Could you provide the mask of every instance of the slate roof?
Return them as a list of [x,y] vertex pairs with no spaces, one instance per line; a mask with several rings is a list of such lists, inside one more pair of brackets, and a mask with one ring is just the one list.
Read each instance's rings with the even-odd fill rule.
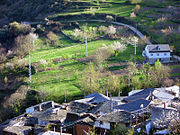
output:
[[66,118],[65,123],[71,123],[78,120],[80,118],[80,114],[71,112],[68,112]]
[[91,101],[94,97],[89,97],[91,98],[87,98],[76,100],[73,102],[86,103],[87,103]]
[[96,106],[94,105],[85,103],[77,102],[71,102],[69,106],[68,105],[69,110],[67,111],[77,113],[81,113],[85,112],[86,113],[91,110]]
[[23,134],[21,135],[28,134],[29,134],[30,131],[31,133],[32,127],[28,126],[9,126],[5,128],[4,127],[3,132],[15,134],[19,135]]
[[156,107],[152,106],[151,108],[150,106],[151,114],[151,119],[154,127],[159,129],[168,128],[169,124],[172,119],[176,119],[176,118],[180,117],[180,113],[174,108],[168,108]]
[[94,98],[87,103],[95,103],[99,104],[101,102],[105,102],[110,100],[110,98],[102,94],[98,93],[93,93],[87,96],[85,96],[85,98],[89,98],[93,97]]
[[148,45],[146,46],[150,53],[151,52],[170,52],[170,48],[168,44],[160,44],[156,45]]
[[100,112],[104,113],[108,113],[112,112],[112,111],[115,105],[116,106],[119,104],[115,101],[108,101],[104,103],[98,110]]
[[109,122],[112,123],[112,122],[119,123],[129,123],[131,120],[131,122],[134,121],[135,121],[135,120],[132,114],[129,113],[125,111],[113,111],[115,112],[107,113],[103,115],[96,119],[99,121]]
[[127,102],[131,102],[139,99],[145,99],[149,97],[154,90],[153,88],[149,88],[145,89],[139,92],[127,97],[128,98],[124,98],[123,101]]
[[157,92],[153,93],[154,96],[159,99],[163,101],[168,101],[174,99],[174,96],[173,95],[166,92],[165,92],[159,91],[161,92]]
[[61,121],[65,119],[67,114],[67,110],[64,110],[56,108],[58,110],[55,112],[53,112],[53,109],[49,109],[43,112],[35,113],[34,112],[33,117],[36,117],[41,120],[46,121],[52,121],[56,122],[57,120],[57,122]]
[[[90,125],[92,125],[93,126],[97,117],[92,116],[88,116],[88,117],[83,118],[77,121],[77,123],[84,123]],[[75,123],[76,123],[76,122],[75,121]]]
[[[143,109],[147,108],[151,101],[143,99],[140,99],[129,103],[120,105],[113,108],[123,110],[131,113],[135,112],[140,111]],[[143,104],[143,108],[141,108],[141,104]]]

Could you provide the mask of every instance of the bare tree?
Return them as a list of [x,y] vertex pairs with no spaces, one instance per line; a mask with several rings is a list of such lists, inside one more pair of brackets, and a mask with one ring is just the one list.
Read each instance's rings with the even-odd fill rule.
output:
[[46,42],[47,46],[49,46],[58,47],[59,45],[59,38],[56,34],[51,31],[47,34]]
[[113,34],[117,33],[116,32],[116,28],[112,25],[109,25],[111,26],[108,26],[106,33],[110,38]]
[[34,41],[37,37],[35,34],[31,33],[27,35],[21,35],[16,38],[15,39],[15,47],[13,49],[14,54],[15,54],[20,57],[22,58],[24,56],[28,54],[29,54],[29,53],[34,47],[33,43]]
[[113,51],[111,47],[107,46],[104,44],[103,47],[100,48],[96,50],[95,55],[95,61],[100,71],[102,71],[103,67],[102,68],[102,63],[106,60],[111,56]]

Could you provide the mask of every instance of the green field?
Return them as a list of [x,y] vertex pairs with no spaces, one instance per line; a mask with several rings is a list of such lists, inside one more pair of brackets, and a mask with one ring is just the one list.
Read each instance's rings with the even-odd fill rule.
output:
[[[85,57],[85,45],[83,44],[79,44],[73,46],[61,48],[47,48],[44,50],[38,50],[31,53],[31,57],[32,63],[37,62],[41,60],[46,60],[48,64],[47,65],[43,67],[43,66],[40,68],[47,69],[48,67],[53,68],[49,71],[38,72],[32,75],[32,79],[31,88],[46,93],[46,95],[50,95],[47,100],[53,100],[61,103],[64,98],[66,92],[68,96],[68,100],[70,100],[75,97],[74,96],[78,95],[82,95],[82,91],[80,88],[79,84],[81,77],[81,76],[83,69],[88,65],[85,63],[79,62],[77,58],[81,58]],[[120,52],[117,56],[113,56],[106,62],[104,63],[115,63],[120,62],[124,60],[128,61],[134,59],[133,57],[134,53],[134,49],[135,48],[130,45],[128,45],[126,50],[124,52]],[[107,45],[113,44],[115,40],[96,40],[98,41],[93,41],[88,43],[88,53],[89,55],[93,55],[96,49],[100,47],[105,43]],[[141,50],[143,50],[139,47],[137,47],[137,60],[142,60]],[[52,60],[58,58],[62,58],[66,59],[65,61],[58,63],[52,63]],[[28,82],[28,77],[27,80]]]

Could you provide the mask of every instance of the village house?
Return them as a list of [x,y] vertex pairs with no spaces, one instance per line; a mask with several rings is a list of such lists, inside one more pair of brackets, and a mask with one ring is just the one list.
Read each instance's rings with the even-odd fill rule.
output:
[[[18,132],[24,135],[31,133],[39,135],[46,135],[57,134],[61,132],[66,132],[71,133],[74,135],[81,135],[88,134],[89,130],[95,127],[98,134],[106,134],[110,133],[110,130],[113,129],[114,125],[119,124],[123,125],[130,128],[132,124],[135,125],[134,129],[137,133],[142,127],[144,124],[148,125],[147,122],[160,130],[161,131],[161,127],[156,127],[161,124],[158,118],[165,119],[168,115],[173,113],[175,116],[180,109],[179,88],[178,86],[170,86],[172,87],[154,88],[149,88],[141,90],[134,90],[128,94],[130,96],[122,97],[108,97],[102,94],[97,93],[93,93],[89,95],[82,99],[76,100],[62,105],[58,104],[53,101],[49,101],[41,103],[37,105],[27,108],[24,114],[0,124],[0,134],[5,134],[7,135],[12,134],[19,135]],[[50,131],[43,130],[50,124]],[[163,129],[168,126],[168,120],[166,126],[162,128]],[[151,117],[151,120],[147,119]],[[165,117],[162,116],[165,115]],[[151,126],[148,127],[151,128]]]
[[178,120],[180,116],[180,114],[177,110],[177,109],[170,107],[172,108],[168,107],[170,108],[157,107],[153,106],[151,108],[151,120],[154,128],[159,129],[164,129],[168,128],[171,121],[174,120]]
[[118,110],[116,111],[112,111],[111,113],[107,113],[102,115],[98,118],[97,119],[95,123],[95,126],[102,132],[109,132],[111,128],[112,129],[113,128],[115,124],[119,124],[124,125],[127,127],[129,127],[130,124],[134,122],[135,122],[135,117],[134,115],[130,113],[125,111]]
[[125,97],[122,101],[126,102],[127,103],[141,99],[151,100],[150,99],[152,98],[152,94],[154,90],[153,88],[148,88],[137,92],[133,94],[132,94],[126,98]]
[[170,62],[171,54],[171,50],[168,44],[159,44],[155,45],[147,45],[145,48],[145,49],[142,54],[146,59],[146,62],[149,62],[149,64],[153,64],[159,59],[160,62],[163,63],[168,63]]

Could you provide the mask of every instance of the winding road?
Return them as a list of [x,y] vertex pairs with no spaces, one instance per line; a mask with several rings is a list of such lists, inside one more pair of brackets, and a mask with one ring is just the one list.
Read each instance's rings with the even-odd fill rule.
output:
[[[116,25],[126,26],[130,29],[135,33],[137,34],[137,37],[138,35],[140,39],[145,40],[146,44],[151,45],[152,43],[146,38],[145,37],[141,32],[134,27],[130,25],[122,23],[111,21],[113,22],[109,22]],[[87,22],[89,21],[92,22],[90,21],[95,22],[104,22],[104,23],[107,21],[103,20],[75,20],[78,21],[82,21],[82,22],[86,21]],[[75,22],[73,21],[65,21],[68,22]]]

